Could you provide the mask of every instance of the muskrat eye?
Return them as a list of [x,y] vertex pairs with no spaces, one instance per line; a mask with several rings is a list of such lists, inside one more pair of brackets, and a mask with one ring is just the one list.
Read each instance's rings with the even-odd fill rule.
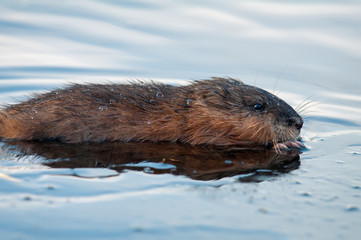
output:
[[254,110],[259,111],[263,111],[264,110],[264,106],[261,104],[255,104],[253,107]]

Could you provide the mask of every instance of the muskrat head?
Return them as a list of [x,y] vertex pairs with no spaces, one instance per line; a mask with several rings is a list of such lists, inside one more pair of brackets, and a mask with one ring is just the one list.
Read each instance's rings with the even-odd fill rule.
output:
[[244,86],[250,93],[254,92],[257,97],[253,100],[246,100],[246,104],[250,107],[250,115],[257,116],[264,121],[264,124],[266,124],[271,138],[267,140],[265,139],[267,141],[266,145],[270,145],[271,141],[274,146],[280,146],[279,143],[297,147],[298,143],[295,145],[291,143],[295,141],[299,138],[300,131],[303,125],[303,120],[295,110],[289,105],[284,101],[276,96],[264,90],[255,87],[249,86]]
[[[247,85],[235,79],[228,79],[218,78],[212,80],[199,82],[197,87],[198,109],[201,115],[207,115],[209,120],[206,124],[200,123],[199,129],[207,136],[212,136],[213,142],[220,145],[224,144],[227,145],[231,144],[249,146],[261,145],[268,146],[273,146],[277,149],[281,146],[286,146],[299,147],[300,143],[296,141],[299,136],[303,123],[303,120],[291,106],[276,96],[262,89],[253,86]],[[204,126],[208,126],[206,130]]]

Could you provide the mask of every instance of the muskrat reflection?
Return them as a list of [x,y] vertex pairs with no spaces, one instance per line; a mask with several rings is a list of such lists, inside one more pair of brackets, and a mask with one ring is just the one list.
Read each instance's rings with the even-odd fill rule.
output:
[[[122,143],[118,142],[98,144],[100,143],[67,144],[56,142],[45,142],[13,141],[5,143],[4,147],[11,147],[14,151],[14,148],[22,154],[35,154],[43,157],[47,159],[43,164],[55,168],[86,168],[90,167],[109,168],[121,172],[128,170],[142,171],[154,174],[162,174],[166,173],[176,175],[184,175],[196,180],[214,180],[253,172],[259,174],[272,172],[276,174],[281,173],[286,173],[299,167],[299,151],[293,151],[284,152],[284,156],[274,151],[261,149],[259,150],[244,150],[237,148],[227,148],[200,146],[183,145],[171,143]],[[258,171],[262,169],[271,171]]]

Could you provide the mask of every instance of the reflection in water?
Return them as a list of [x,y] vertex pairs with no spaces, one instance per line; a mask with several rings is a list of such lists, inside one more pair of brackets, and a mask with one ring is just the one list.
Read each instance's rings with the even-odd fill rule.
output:
[[292,151],[282,154],[278,154],[274,151],[261,149],[257,150],[244,150],[237,148],[217,148],[206,146],[195,146],[166,143],[122,143],[118,142],[112,143],[101,143],[67,144],[56,142],[34,142],[12,141],[4,143],[5,150],[14,150],[18,151],[23,155],[37,155],[45,158],[47,160],[42,164],[55,168],[109,168],[121,172],[128,170],[139,171],[155,174],[165,174],[184,175],[197,180],[214,180],[242,174],[239,181],[261,181],[260,176],[276,175],[280,173],[285,173],[298,168],[300,163],[299,158],[299,151]]

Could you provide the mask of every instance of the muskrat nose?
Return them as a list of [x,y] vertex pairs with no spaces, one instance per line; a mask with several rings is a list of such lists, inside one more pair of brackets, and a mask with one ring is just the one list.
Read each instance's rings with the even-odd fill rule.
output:
[[303,121],[302,118],[298,117],[291,117],[290,119],[289,117],[287,121],[289,126],[290,126],[294,125],[299,131],[301,129],[303,125]]

